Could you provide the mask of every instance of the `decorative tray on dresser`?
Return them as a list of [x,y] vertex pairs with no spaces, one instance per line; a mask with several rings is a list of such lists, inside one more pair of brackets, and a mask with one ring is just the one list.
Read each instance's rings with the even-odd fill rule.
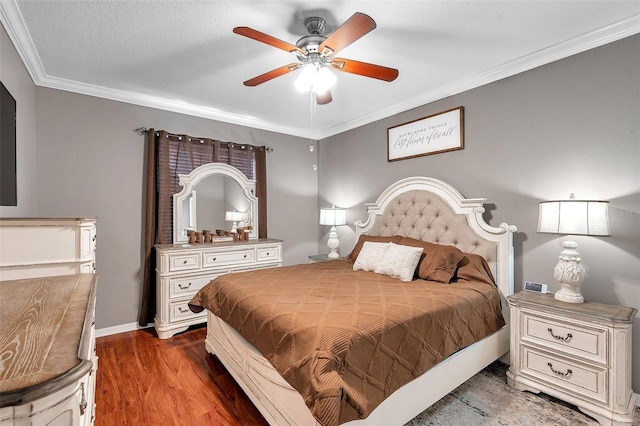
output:
[[558,301],[552,295],[522,291],[509,297],[511,321],[510,367],[507,373],[509,385],[520,390],[527,390],[535,393],[542,392],[575,405],[582,411],[605,425],[632,424],[636,398],[631,389],[632,353],[632,322],[637,312],[635,308],[587,302],[575,304]]
[[196,314],[189,309],[188,302],[199,289],[218,276],[228,273],[282,266],[282,240],[267,238],[242,241],[220,242],[197,244],[156,244],[156,305],[155,329],[160,339],[167,339],[179,332],[186,330],[189,326],[206,322],[206,312]]

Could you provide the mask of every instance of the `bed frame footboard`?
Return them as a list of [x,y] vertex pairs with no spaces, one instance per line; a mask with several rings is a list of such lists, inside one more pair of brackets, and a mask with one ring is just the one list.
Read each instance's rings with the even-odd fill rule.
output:
[[[310,425],[322,426],[313,416],[305,404],[300,394],[287,383],[261,354],[234,329],[209,311],[206,343],[207,351],[217,356],[267,421],[271,425],[305,426]],[[438,364],[416,379],[402,387],[392,394],[365,419],[344,423],[350,426],[370,426],[404,424],[459,386],[488,365],[509,352],[509,328],[507,324],[495,333],[457,352]]]

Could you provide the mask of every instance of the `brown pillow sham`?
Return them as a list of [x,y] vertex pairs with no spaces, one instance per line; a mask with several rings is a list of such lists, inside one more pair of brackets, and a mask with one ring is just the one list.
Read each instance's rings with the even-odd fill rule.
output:
[[457,265],[464,258],[464,253],[456,247],[427,242],[408,237],[404,237],[396,244],[418,247],[423,247],[424,251],[417,268],[416,269],[418,277],[427,280],[445,283],[450,282],[456,270]]
[[392,242],[397,244],[403,237],[399,236],[371,236],[363,234],[364,235],[360,235],[359,239],[352,251],[347,257],[347,261],[354,263],[356,260],[361,250],[363,245],[366,241],[387,243]]
[[484,282],[495,285],[495,280],[488,264],[484,257],[476,254],[464,253],[464,257],[460,262],[455,273],[454,278],[455,281],[477,281]]

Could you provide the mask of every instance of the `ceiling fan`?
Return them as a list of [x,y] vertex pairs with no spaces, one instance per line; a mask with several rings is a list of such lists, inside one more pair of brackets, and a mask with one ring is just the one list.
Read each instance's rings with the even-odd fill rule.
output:
[[356,13],[327,36],[324,35],[326,23],[322,17],[310,17],[305,19],[305,26],[309,34],[302,37],[294,45],[248,27],[235,27],[232,32],[253,39],[294,54],[299,62],[286,65],[275,69],[245,81],[244,85],[253,87],[296,70],[303,68],[300,80],[315,92],[317,104],[326,104],[331,102],[332,98],[328,84],[319,84],[313,87],[313,79],[316,74],[335,79],[329,69],[360,75],[390,82],[398,77],[398,69],[342,58],[333,57],[337,52],[343,49],[374,29],[376,25],[375,21],[367,15],[362,13]]

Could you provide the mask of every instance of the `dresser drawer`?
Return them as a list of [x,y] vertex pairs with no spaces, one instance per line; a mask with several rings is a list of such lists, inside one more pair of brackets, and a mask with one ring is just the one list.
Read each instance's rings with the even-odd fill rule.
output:
[[586,398],[603,403],[608,403],[608,392],[607,388],[608,378],[608,369],[580,363],[570,359],[555,356],[523,345],[521,353],[522,374],[531,376],[547,383],[565,393],[569,390],[574,394],[578,394]]
[[201,264],[201,260],[200,253],[171,253],[168,255],[169,263],[169,272],[177,271],[196,270],[200,269]]
[[266,261],[275,261],[280,260],[281,256],[280,255],[280,246],[272,246],[268,247],[257,247],[257,261],[261,262]]
[[551,347],[559,352],[572,356],[576,356],[601,363],[606,366],[608,362],[608,333],[606,329],[587,326],[580,323],[563,321],[554,317],[535,314],[528,312],[523,312],[523,320],[522,341],[547,347]]
[[255,250],[252,248],[241,250],[226,251],[204,252],[203,255],[203,268],[212,267],[225,266],[246,263],[253,263],[255,260]]
[[169,298],[182,297],[195,294],[200,289],[210,282],[212,280],[222,274],[212,274],[214,275],[198,276],[176,277],[169,279]]
[[206,317],[206,311],[199,313],[195,313],[190,310],[188,306],[188,300],[183,300],[185,301],[173,302],[170,303],[170,307],[169,314],[170,316],[169,321],[176,321],[190,319],[200,317]]

